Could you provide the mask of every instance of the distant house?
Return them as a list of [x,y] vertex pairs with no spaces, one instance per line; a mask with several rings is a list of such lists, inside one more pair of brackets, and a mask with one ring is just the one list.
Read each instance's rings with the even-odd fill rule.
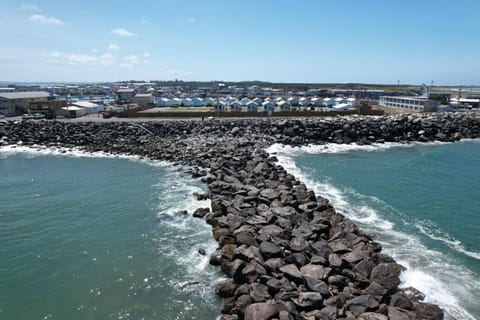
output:
[[30,102],[44,102],[49,101],[51,95],[47,92],[41,91],[34,91],[32,92],[16,92],[0,93],[0,113],[1,113],[7,116],[12,116],[17,115],[28,112]]
[[323,103],[324,99],[316,97],[311,99],[311,104],[316,105],[314,106],[319,106],[323,105]]
[[240,102],[242,106],[247,106],[247,105],[251,100],[248,98],[245,97],[241,99]]
[[195,107],[202,107],[206,104],[204,104],[204,100],[200,98],[193,98],[192,101],[192,105]]
[[204,105],[207,106],[214,106],[216,103],[217,105],[217,101],[213,98],[208,97],[204,99]]
[[257,97],[252,100],[252,101],[256,103],[257,103],[258,107],[259,106],[262,104],[263,100],[261,98]]
[[155,102],[156,105],[160,107],[167,107],[171,105],[171,100],[167,98],[163,97],[164,98],[157,99]]
[[170,105],[172,107],[178,107],[182,105],[183,101],[182,99],[178,98],[173,98],[172,100],[171,98]]
[[338,97],[334,99],[335,105],[338,105],[347,103],[347,100],[345,98],[341,97]]
[[347,99],[346,98],[348,105],[349,103],[352,107],[356,107],[357,105],[357,99],[352,97],[351,97]]
[[247,106],[247,111],[250,112],[257,112],[258,110],[258,104],[256,102],[252,101],[251,101],[249,102],[248,102],[246,106]]
[[291,105],[288,101],[282,100],[277,103],[277,105],[278,107],[281,112],[287,112],[291,111]]
[[227,104],[225,101],[221,100],[217,102],[214,106],[214,111],[217,112],[224,112],[226,110]]
[[312,103],[310,99],[305,97],[303,97],[299,99],[299,104],[304,107],[311,105]]
[[132,102],[137,103],[139,106],[144,107],[145,107],[154,103],[154,96],[150,93],[141,93],[137,94],[133,97]]
[[327,107],[331,107],[331,106],[335,105],[335,100],[331,98],[327,98],[329,97],[325,98],[324,97],[322,104]]
[[193,100],[191,98],[187,98],[183,100],[182,105],[185,107],[189,107],[193,106]]
[[262,103],[263,111],[270,114],[274,112],[275,108],[275,104],[274,102],[270,100],[267,100]]
[[242,111],[241,107],[241,103],[238,101],[234,101],[229,104],[230,110],[232,112],[240,112]]
[[123,101],[124,101],[127,103],[132,102],[134,97],[136,93],[136,90],[131,88],[121,88],[117,90],[117,94],[118,100]]
[[290,103],[291,106],[298,106],[299,104],[299,100],[295,97],[291,97],[286,100]]

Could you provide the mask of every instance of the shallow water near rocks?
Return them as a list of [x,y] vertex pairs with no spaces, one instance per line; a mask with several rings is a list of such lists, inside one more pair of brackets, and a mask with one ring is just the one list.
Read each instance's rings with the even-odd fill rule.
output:
[[[192,192],[205,190],[205,185],[182,175],[178,171],[159,163],[119,158],[93,157],[83,154],[61,154],[45,150],[41,153],[24,148],[0,150],[0,262],[0,319],[215,319],[219,313],[220,303],[214,295],[212,286],[222,275],[208,264],[208,254],[216,248],[216,243],[211,234],[211,228],[200,220],[190,217],[176,217],[173,213],[185,209],[191,213],[197,207],[208,207],[210,203],[193,200]],[[200,248],[206,249],[206,257],[197,253]]]
[[344,145],[330,145],[294,148],[275,145],[268,150],[276,153],[281,165],[302,180],[319,195],[329,198],[336,209],[348,217],[382,244],[384,251],[409,269],[402,274],[402,287],[414,286],[425,293],[427,302],[437,303],[457,319],[480,319],[480,221],[480,140],[471,140],[457,143],[407,144],[383,144],[368,146]]

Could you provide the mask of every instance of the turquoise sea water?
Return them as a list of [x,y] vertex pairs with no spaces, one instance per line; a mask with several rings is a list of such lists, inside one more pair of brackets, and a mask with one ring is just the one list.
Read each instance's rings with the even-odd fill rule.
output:
[[175,217],[175,212],[186,209],[191,213],[198,206],[209,206],[208,202],[193,201],[192,192],[204,189],[204,185],[181,176],[180,172],[158,163],[105,157],[87,157],[81,154],[69,153],[33,152],[1,149],[0,157],[0,319],[215,319],[219,309],[219,302],[213,293],[212,286],[221,275],[208,264],[208,258],[199,254],[198,249],[203,248],[209,253],[215,249],[216,243],[211,234],[211,228],[200,220],[190,217]]
[[364,147],[333,145],[293,148],[273,147],[268,151],[277,152],[282,165],[301,178],[320,195],[330,199],[336,208],[376,238],[383,246],[385,251],[409,269],[402,276],[402,286],[415,286],[427,295],[426,301],[438,303],[457,319],[480,319],[480,231],[480,142],[476,140],[450,144],[414,144],[406,146],[391,144]]

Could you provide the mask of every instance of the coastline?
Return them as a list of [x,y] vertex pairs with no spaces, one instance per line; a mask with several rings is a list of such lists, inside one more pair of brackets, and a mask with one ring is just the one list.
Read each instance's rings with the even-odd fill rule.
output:
[[79,148],[84,151],[128,154],[192,166],[191,174],[208,184],[212,211],[205,216],[221,249],[211,260],[220,264],[223,271],[233,278],[218,287],[218,294],[224,298],[222,306],[223,319],[260,319],[275,316],[285,320],[294,317],[381,319],[387,316],[392,319],[414,318],[441,319],[443,315],[438,307],[420,302],[411,293],[416,291],[398,290],[399,275],[402,268],[389,257],[380,253],[381,247],[355,226],[352,222],[336,212],[327,199],[317,196],[303,184],[277,164],[277,160],[265,151],[266,147],[275,143],[294,146],[332,142],[342,145],[355,142],[364,145],[387,142],[438,141],[452,142],[464,138],[478,138],[480,133],[479,115],[403,116],[374,118],[352,117],[329,120],[231,120],[211,123],[179,121],[174,123],[149,123],[134,125],[127,123],[84,123],[34,122],[6,123],[0,130],[0,137],[4,145],[44,145],[54,147]]

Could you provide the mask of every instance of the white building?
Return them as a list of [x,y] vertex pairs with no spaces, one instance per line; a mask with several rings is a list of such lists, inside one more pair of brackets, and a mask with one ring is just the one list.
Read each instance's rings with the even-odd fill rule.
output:
[[278,107],[281,112],[287,112],[291,111],[291,105],[288,101],[282,100],[277,103],[277,105]]
[[161,98],[156,100],[156,102],[157,106],[162,107],[169,107],[171,104],[171,100],[167,98],[163,97]]
[[335,105],[343,104],[347,103],[347,100],[345,98],[341,97],[338,97],[334,99]]
[[204,100],[201,98],[193,98],[192,101],[192,105],[195,107],[203,107],[204,105]]
[[321,106],[323,103],[324,98],[322,101],[322,98],[314,97],[316,98],[312,98],[311,100],[311,103],[316,106]]
[[431,100],[423,96],[413,97],[415,96],[381,96],[378,103],[382,106],[411,110],[421,112],[433,112],[437,110],[437,106],[441,104],[439,101]]
[[185,107],[189,107],[193,106],[193,100],[190,98],[185,98],[182,103],[183,106]]
[[357,105],[357,99],[352,97],[351,97],[347,99],[347,103],[351,105],[352,107],[356,107]]
[[154,96],[150,93],[138,93],[140,94],[136,94],[133,98],[132,101],[136,103],[140,106],[145,107],[151,104],[154,104]]
[[331,98],[327,97],[322,100],[322,105],[325,106],[330,107],[334,105],[335,105],[335,100]]

